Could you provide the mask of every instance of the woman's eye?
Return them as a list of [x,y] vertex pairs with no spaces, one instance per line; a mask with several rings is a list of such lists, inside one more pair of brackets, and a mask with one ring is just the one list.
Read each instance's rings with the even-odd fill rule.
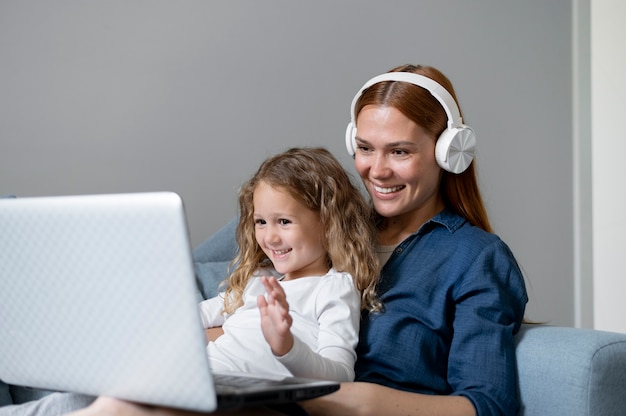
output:
[[408,153],[405,150],[401,149],[394,149],[393,151],[392,149],[392,154],[400,156],[406,155]]

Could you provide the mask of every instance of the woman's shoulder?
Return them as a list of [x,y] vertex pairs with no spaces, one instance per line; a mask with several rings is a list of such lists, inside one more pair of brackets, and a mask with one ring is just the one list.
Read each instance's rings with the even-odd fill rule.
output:
[[466,219],[450,210],[445,210],[430,221],[436,225],[432,228],[438,230],[438,239],[441,243],[446,245],[453,251],[459,253],[474,253],[475,256],[478,252],[490,251],[503,252],[512,257],[512,253],[508,245],[502,240],[498,234],[490,232],[472,224]]
[[463,225],[459,227],[457,231],[460,237],[464,239],[473,241],[475,243],[487,245],[494,244],[505,244],[498,234],[491,232],[489,232],[479,227],[472,224],[468,221],[465,221]]

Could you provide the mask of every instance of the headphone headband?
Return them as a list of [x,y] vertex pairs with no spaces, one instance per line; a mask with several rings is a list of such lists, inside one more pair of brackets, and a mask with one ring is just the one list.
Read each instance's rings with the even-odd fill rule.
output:
[[375,84],[386,81],[395,81],[406,82],[423,88],[430,92],[431,95],[439,101],[446,113],[448,121],[448,128],[457,127],[462,124],[462,119],[456,102],[449,92],[440,84],[428,77],[419,74],[406,72],[388,72],[377,76],[367,81],[354,97],[351,106],[351,118],[353,123],[356,124],[354,111],[357,103],[364,90]]

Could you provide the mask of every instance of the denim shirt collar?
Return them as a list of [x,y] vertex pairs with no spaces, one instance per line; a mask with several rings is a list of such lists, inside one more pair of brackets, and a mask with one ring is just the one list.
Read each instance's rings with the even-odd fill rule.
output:
[[450,233],[453,233],[463,225],[467,220],[456,213],[452,210],[448,208],[444,208],[444,209],[422,225],[413,235],[417,235],[430,229],[436,225],[440,225],[447,228]]

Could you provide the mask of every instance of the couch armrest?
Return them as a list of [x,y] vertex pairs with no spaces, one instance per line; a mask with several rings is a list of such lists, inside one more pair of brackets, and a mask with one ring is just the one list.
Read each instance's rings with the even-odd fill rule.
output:
[[584,329],[535,325],[523,325],[516,338],[517,366],[521,404],[520,415],[532,416],[539,415],[588,415],[599,416],[624,414],[626,410],[626,334]]

